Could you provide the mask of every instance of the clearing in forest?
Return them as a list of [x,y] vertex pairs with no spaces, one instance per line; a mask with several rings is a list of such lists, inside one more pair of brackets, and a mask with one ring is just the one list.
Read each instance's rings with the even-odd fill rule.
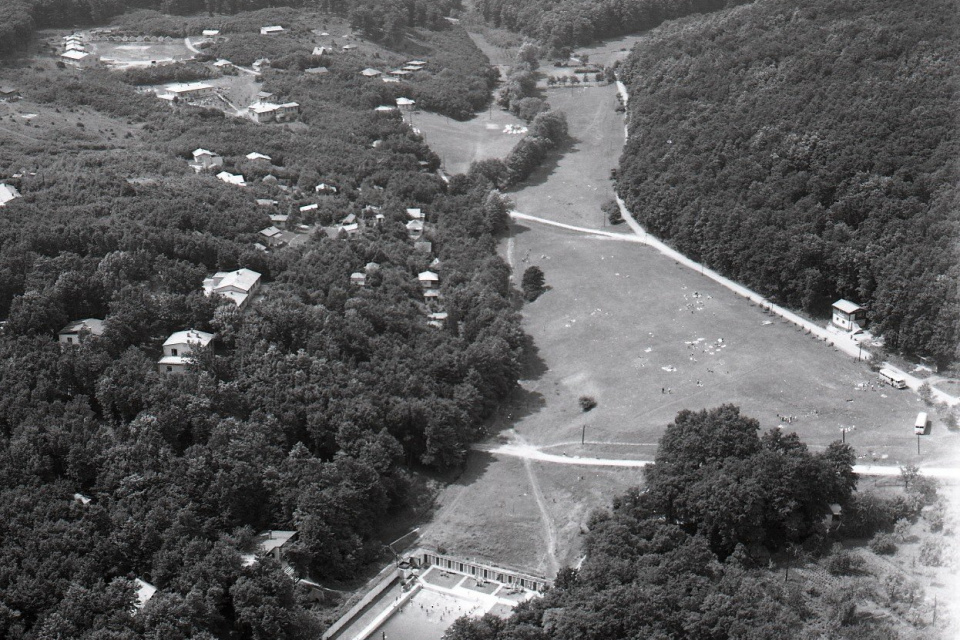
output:
[[[918,411],[928,410],[914,393],[881,386],[868,368],[706,278],[647,247],[524,222],[513,224],[510,240],[501,246],[518,282],[523,270],[535,264],[543,269],[550,291],[523,308],[524,326],[536,348],[512,403],[504,407],[491,429],[509,439],[517,437],[557,454],[653,459],[658,439],[678,411],[733,403],[767,427],[796,431],[814,451],[841,437],[844,428],[862,463],[948,465],[958,462],[956,439],[936,418],[917,455],[912,425]],[[487,453],[473,453],[462,480],[441,495],[439,512],[424,534],[425,541],[443,545],[452,552],[514,564],[538,572],[548,566],[546,526],[554,533],[559,563],[574,564],[579,550],[579,537],[591,509],[609,504],[610,497],[641,481],[640,472],[532,463],[551,518],[544,518],[521,460],[492,459]],[[624,140],[623,116],[616,112],[615,86],[549,89],[547,101],[567,114],[572,142],[511,195],[520,212],[572,225],[630,233],[625,225],[611,228],[602,217],[599,206],[614,196],[609,171],[616,166]],[[587,414],[576,402],[582,394],[595,397],[600,404]],[[420,120],[428,142],[437,149],[430,123]],[[622,46],[609,45],[605,55],[618,55]],[[457,141],[456,131],[443,134]]]

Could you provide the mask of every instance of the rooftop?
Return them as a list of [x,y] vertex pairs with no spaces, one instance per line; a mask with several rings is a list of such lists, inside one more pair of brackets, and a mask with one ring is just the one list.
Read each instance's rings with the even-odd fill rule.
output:
[[863,310],[861,306],[853,302],[849,301],[845,299],[841,299],[833,303],[833,308],[837,309],[843,312],[848,314]]
[[16,198],[22,197],[21,195],[15,187],[6,184],[0,183],[0,206],[4,206],[8,202]]
[[201,346],[206,346],[213,340],[214,334],[209,333],[192,329],[180,331],[174,333],[164,342],[163,346],[167,346],[185,344],[193,344]]
[[267,155],[256,152],[252,152],[246,155],[247,160],[256,160],[260,159],[270,161],[271,157]]
[[257,536],[258,546],[262,553],[270,553],[277,549],[283,547],[291,539],[296,535],[297,531],[279,531],[269,530],[261,533]]
[[93,318],[78,320],[70,323],[58,333],[65,334],[78,333],[83,330],[88,330],[93,335],[99,336],[103,334],[104,328],[104,320]]

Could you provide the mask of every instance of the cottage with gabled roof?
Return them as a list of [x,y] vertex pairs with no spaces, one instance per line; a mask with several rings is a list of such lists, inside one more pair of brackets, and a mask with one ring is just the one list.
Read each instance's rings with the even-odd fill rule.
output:
[[208,297],[215,294],[220,295],[230,300],[240,309],[244,309],[259,288],[262,274],[245,268],[230,272],[218,272],[203,281],[204,294]]
[[360,72],[363,76],[371,78],[381,76],[382,72],[376,69],[372,68],[365,68]]
[[274,226],[270,226],[260,231],[259,233],[261,240],[266,242],[270,246],[279,246],[285,243],[283,237],[281,230]]
[[856,303],[844,299],[840,299],[833,304],[832,323],[835,326],[846,331],[855,331],[862,328],[866,325],[866,310]]
[[213,340],[214,334],[196,330],[191,329],[175,332],[163,344],[163,356],[158,362],[158,368],[161,373],[183,373],[189,365],[194,362],[192,356],[196,349],[205,347]]
[[9,202],[22,196],[17,189],[11,185],[0,183],[0,207],[4,206]]
[[192,151],[193,161],[191,165],[197,171],[218,167],[222,167],[224,163],[223,159],[220,155],[208,150],[201,148]]
[[409,237],[413,239],[419,239],[423,235],[424,229],[424,222],[421,220],[410,220],[406,225]]
[[435,289],[439,284],[440,279],[438,274],[432,271],[425,271],[418,274],[418,279],[421,285],[425,289]]
[[149,600],[153,597],[158,590],[155,586],[138,578],[135,581],[137,587],[136,594],[137,601],[134,604],[134,610],[130,613],[134,614],[145,606]]
[[351,274],[350,279],[351,284],[358,287],[365,287],[366,281],[366,274],[361,272],[355,272]]
[[104,329],[104,320],[93,318],[86,318],[88,319],[79,320],[72,322],[58,332],[58,340],[61,344],[68,345],[78,345],[89,337],[98,337],[103,335]]
[[223,170],[222,172],[218,173],[216,177],[224,182],[238,186],[245,186],[246,184],[242,175],[238,174],[232,174]]

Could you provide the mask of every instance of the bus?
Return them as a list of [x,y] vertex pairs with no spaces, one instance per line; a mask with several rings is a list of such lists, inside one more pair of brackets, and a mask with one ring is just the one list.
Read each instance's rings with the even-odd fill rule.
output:
[[902,375],[889,369],[884,368],[879,370],[879,379],[884,383],[888,384],[893,387],[899,389],[905,389],[907,386],[905,379]]
[[926,412],[919,412],[915,424],[915,435],[921,435],[925,434],[927,426],[928,421]]

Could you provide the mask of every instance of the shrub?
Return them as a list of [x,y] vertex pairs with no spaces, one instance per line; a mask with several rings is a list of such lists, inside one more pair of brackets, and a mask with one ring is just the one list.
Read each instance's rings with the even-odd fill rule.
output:
[[622,224],[624,221],[619,206],[615,200],[611,199],[604,203],[601,208],[610,224],[615,225]]
[[524,297],[529,303],[535,300],[542,294],[545,289],[545,277],[543,272],[538,266],[532,266],[525,269],[522,279],[522,288]]
[[579,397],[579,404],[583,412],[587,412],[591,410],[596,407],[598,403],[597,403],[596,399],[591,396],[585,396],[587,395]]
[[869,541],[869,548],[875,553],[879,555],[893,555],[898,550],[893,536],[886,533],[878,533]]
[[936,567],[942,566],[943,562],[943,549],[942,545],[939,541],[931,540],[926,540],[921,545],[919,555],[921,564],[925,566]]
[[901,505],[902,500],[884,498],[869,492],[853,494],[844,508],[843,512],[842,533],[849,538],[864,538],[869,537],[879,531],[891,528],[904,510]]
[[831,555],[827,562],[827,571],[833,575],[840,576],[848,576],[862,573],[865,565],[864,560],[859,556],[848,551],[842,550]]
[[921,399],[926,405],[930,406],[933,402],[933,398],[931,386],[928,382],[924,382],[918,387],[917,392]]

